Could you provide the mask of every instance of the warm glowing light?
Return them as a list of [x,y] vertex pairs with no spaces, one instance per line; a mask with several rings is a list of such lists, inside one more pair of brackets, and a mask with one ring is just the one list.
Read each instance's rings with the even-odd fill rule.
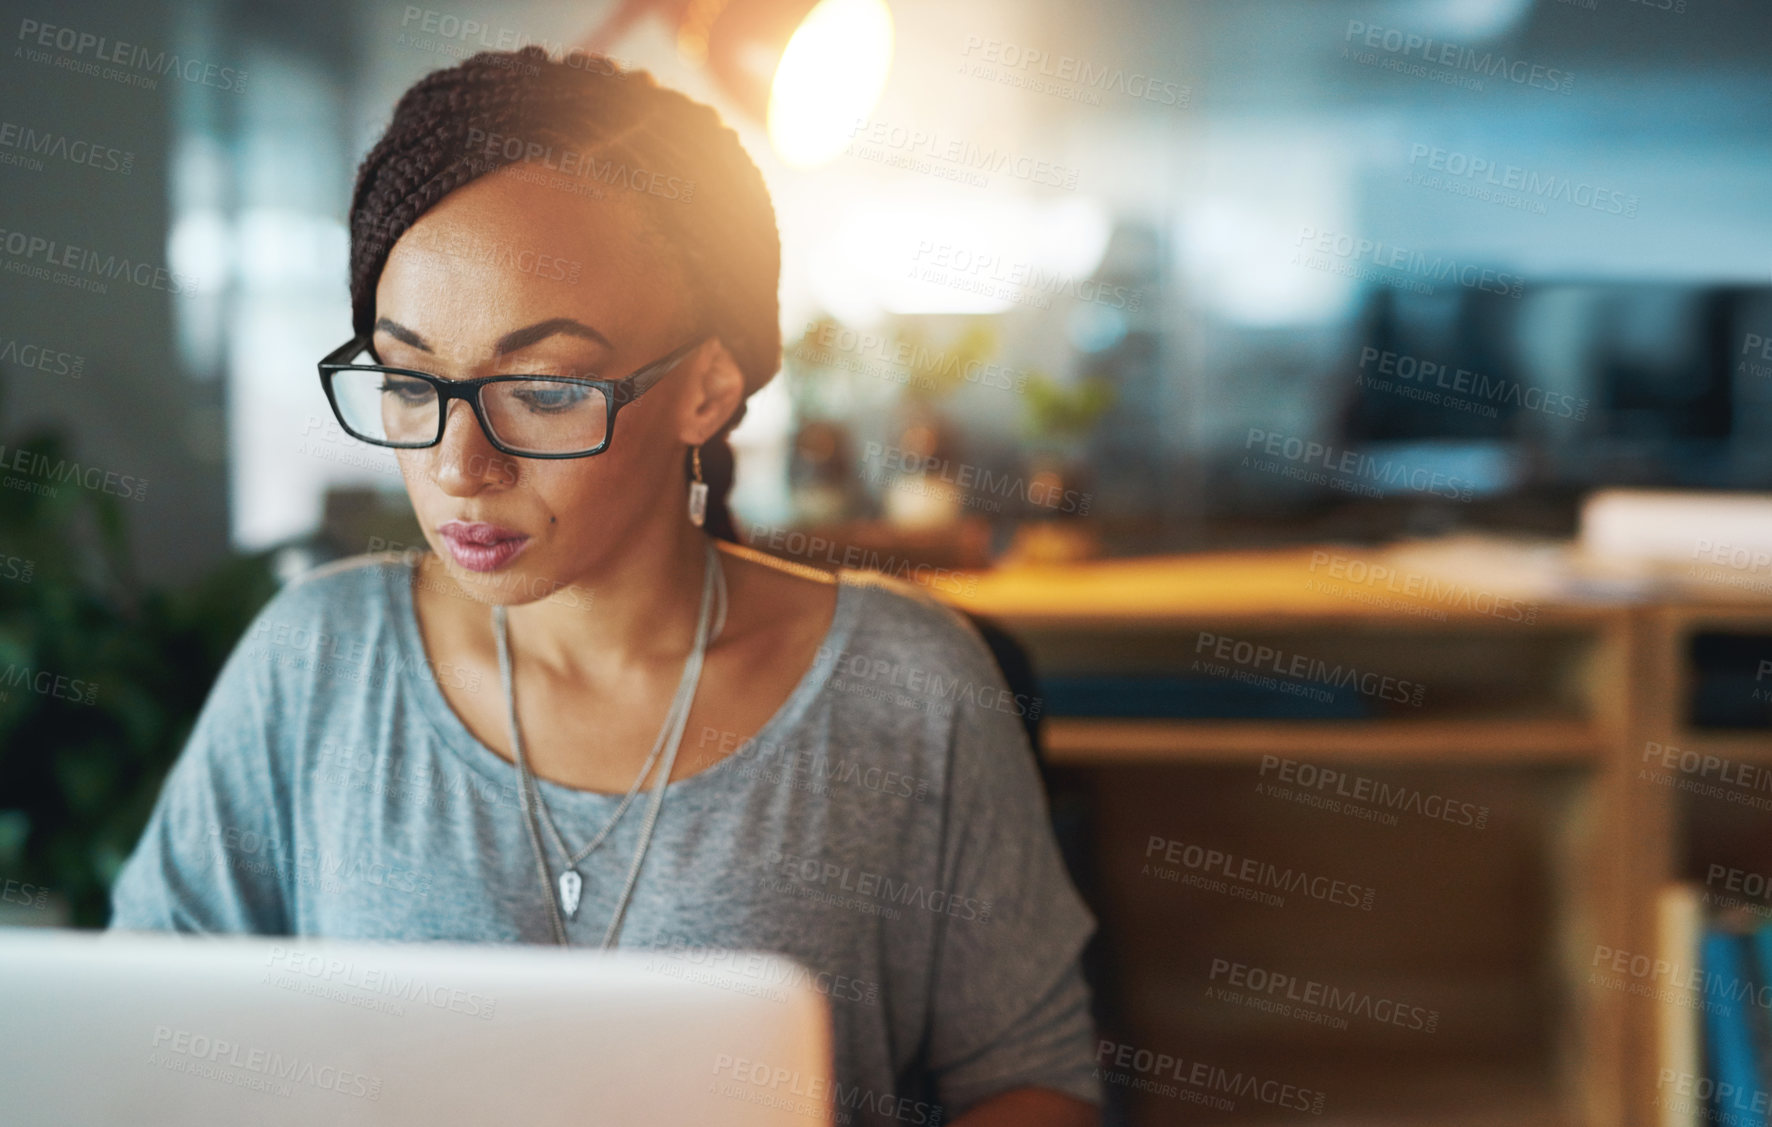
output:
[[808,167],[823,163],[838,154],[850,138],[854,123],[870,113],[883,89],[892,54],[893,24],[884,0],[821,0],[796,30],[783,53],[772,86],[767,122],[771,142],[782,159],[791,166]]
[[808,280],[820,306],[852,327],[871,325],[884,314],[995,314],[1017,308],[1050,308],[1053,294],[1072,291],[1091,278],[1103,259],[1110,236],[1111,214],[1105,202],[1090,196],[1050,201],[1004,193],[985,200],[969,188],[940,184],[901,184],[888,192],[846,194],[829,227],[807,250]]

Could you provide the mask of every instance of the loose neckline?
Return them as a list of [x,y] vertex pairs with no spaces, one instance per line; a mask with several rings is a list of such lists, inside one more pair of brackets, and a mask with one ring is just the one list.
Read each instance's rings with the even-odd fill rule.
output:
[[[403,556],[397,565],[385,568],[386,590],[401,656],[401,675],[418,702],[418,710],[445,748],[472,770],[496,784],[517,784],[517,766],[480,741],[457,715],[430,671],[432,666],[417,619],[412,587],[418,575],[415,557]],[[743,746],[770,748],[780,743],[780,733],[796,723],[827,684],[854,627],[863,591],[848,568],[836,572],[837,594],[833,616],[811,664],[773,715]],[[534,776],[536,785],[554,810],[593,809],[619,802],[624,795],[581,789]],[[732,774],[730,764],[746,757],[737,749],[691,775],[668,782],[667,795],[687,796],[716,784]]]

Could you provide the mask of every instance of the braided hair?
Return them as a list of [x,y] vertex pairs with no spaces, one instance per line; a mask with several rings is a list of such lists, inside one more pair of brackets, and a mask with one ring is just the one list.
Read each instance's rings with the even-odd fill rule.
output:
[[[355,331],[366,335],[374,327],[376,286],[393,244],[448,193],[495,169],[530,159],[572,174],[570,182],[591,193],[632,193],[649,222],[648,236],[663,243],[680,268],[701,326],[720,339],[744,376],[746,397],[767,382],[781,365],[778,295],[780,243],[773,206],[760,172],[735,135],[712,108],[661,85],[645,70],[624,71],[604,56],[575,54],[567,62],[551,61],[540,46],[513,52],[484,52],[422,78],[401,96],[387,130],[359,167],[350,210],[350,283]],[[745,415],[745,402],[702,448],[702,471],[710,489],[705,529],[731,542],[738,539],[727,505],[734,470],[728,434]]]

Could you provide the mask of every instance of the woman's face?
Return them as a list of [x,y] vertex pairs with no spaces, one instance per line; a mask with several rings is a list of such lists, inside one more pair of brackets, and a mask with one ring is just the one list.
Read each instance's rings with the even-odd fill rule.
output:
[[[558,176],[519,164],[483,176],[442,199],[395,243],[378,282],[373,345],[382,362],[456,380],[498,374],[570,375],[617,379],[689,342],[694,322],[679,271],[648,233],[638,204],[606,189],[604,198],[587,198],[557,188]],[[428,449],[398,451],[398,458],[414,510],[430,546],[465,590],[490,603],[523,603],[571,585],[662,519],[683,519],[682,444],[707,438],[729,414],[736,401],[707,429],[702,391],[712,369],[730,367],[722,349],[712,343],[689,356],[642,397],[621,409],[610,445],[596,456],[557,460],[511,457],[491,447],[466,401],[451,400],[442,442]]]

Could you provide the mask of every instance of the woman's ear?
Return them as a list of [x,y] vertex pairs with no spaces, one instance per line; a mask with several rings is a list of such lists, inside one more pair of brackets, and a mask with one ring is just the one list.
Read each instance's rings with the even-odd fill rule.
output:
[[692,364],[693,375],[681,404],[678,439],[692,446],[699,445],[714,437],[739,408],[745,397],[745,377],[736,362],[720,340],[715,336],[703,344]]

